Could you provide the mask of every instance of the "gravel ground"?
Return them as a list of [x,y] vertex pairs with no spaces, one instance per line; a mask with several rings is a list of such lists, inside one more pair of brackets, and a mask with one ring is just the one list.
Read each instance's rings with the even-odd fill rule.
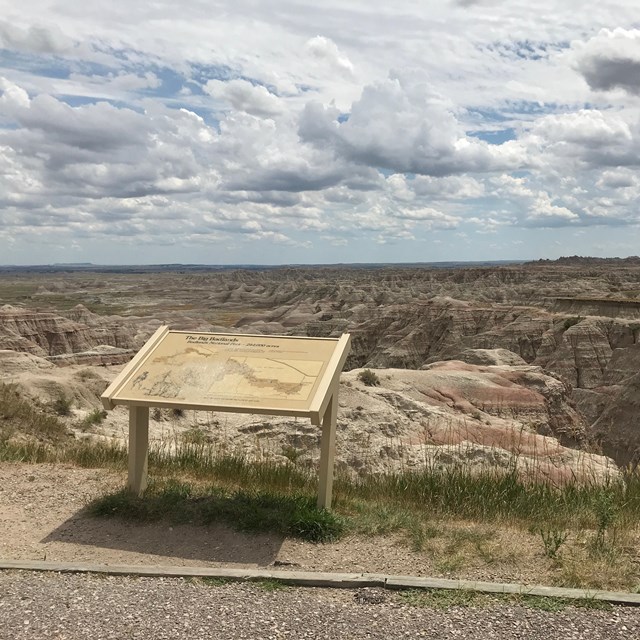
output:
[[404,604],[396,592],[376,592],[372,598],[361,598],[362,591],[300,588],[281,588],[273,591],[257,584],[233,583],[214,586],[182,579],[111,577],[64,574],[46,574],[13,571],[0,573],[0,640],[74,639],[175,638],[215,639],[336,638],[429,638],[435,640],[448,638],[501,639],[628,639],[640,637],[640,609],[620,607],[605,611],[568,608],[557,614],[522,607],[499,604],[476,608],[427,609]]

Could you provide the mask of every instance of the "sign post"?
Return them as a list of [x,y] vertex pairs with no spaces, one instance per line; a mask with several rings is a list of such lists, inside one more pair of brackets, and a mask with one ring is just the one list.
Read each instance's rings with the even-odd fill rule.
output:
[[142,495],[147,485],[149,407],[156,407],[305,417],[322,429],[319,475],[318,507],[329,509],[331,505],[338,400],[339,378],[350,348],[350,335],[344,334],[339,338],[313,338],[174,331],[161,326],[101,396],[105,409],[112,409],[117,405],[129,406],[129,465],[128,488],[137,495]]

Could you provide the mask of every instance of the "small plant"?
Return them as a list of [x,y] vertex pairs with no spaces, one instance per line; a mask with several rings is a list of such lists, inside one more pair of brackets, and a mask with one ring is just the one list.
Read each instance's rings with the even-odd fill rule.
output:
[[185,414],[184,410],[181,408],[176,407],[172,409],[172,413],[173,417],[177,419],[182,418]]
[[379,386],[380,380],[377,374],[373,371],[369,369],[365,369],[358,373],[358,379],[366,386]]
[[291,463],[296,464],[299,459],[303,454],[302,450],[299,449],[290,445],[284,445],[283,444],[281,454],[288,459]]
[[187,430],[182,434],[182,440],[184,443],[196,445],[201,445],[212,442],[212,437],[202,429],[197,426],[193,426]]
[[459,607],[463,608],[470,607],[488,606],[492,601],[491,597],[485,594],[476,591],[464,589],[430,589],[421,591],[415,590],[411,590],[400,593],[400,600],[409,605],[422,608],[439,609],[448,609],[452,607]]
[[82,421],[82,427],[87,428],[96,425],[101,424],[107,416],[107,412],[105,410],[98,408],[94,408]]
[[162,409],[158,407],[154,407],[151,413],[151,416],[152,420],[157,421],[161,421],[163,420],[163,416]]
[[425,545],[428,540],[438,537],[442,533],[435,526],[428,526],[416,520],[412,522],[408,523],[408,541],[410,542],[412,550],[416,552],[420,552],[424,550]]
[[53,401],[52,407],[55,413],[60,416],[67,416],[71,415],[71,409],[73,401],[71,398],[69,398],[63,394],[61,394]]
[[592,552],[597,555],[606,553],[608,551],[613,551],[615,544],[615,528],[614,526],[618,516],[618,508],[614,501],[614,497],[611,493],[605,492],[600,492],[596,497],[593,507],[596,516],[597,524],[597,529],[590,545]]
[[286,584],[279,580],[275,579],[263,579],[255,582],[256,585],[262,590],[268,592],[283,590],[288,588]]
[[39,440],[47,440],[51,442],[56,442],[63,439],[67,436],[67,429],[64,423],[50,413],[43,410],[38,403],[22,396],[16,385],[0,383],[0,442],[7,443],[16,433],[33,435]]
[[565,330],[566,330],[575,325],[581,322],[585,318],[578,316],[576,317],[572,317],[565,319],[564,323],[563,324]]
[[543,544],[545,556],[551,559],[556,559],[561,546],[565,543],[568,537],[568,533],[566,532],[555,529],[541,529],[543,528],[537,530],[541,537]]
[[196,579],[198,583],[210,587],[216,587],[228,585],[231,581],[230,579],[221,577],[213,576],[204,576]]

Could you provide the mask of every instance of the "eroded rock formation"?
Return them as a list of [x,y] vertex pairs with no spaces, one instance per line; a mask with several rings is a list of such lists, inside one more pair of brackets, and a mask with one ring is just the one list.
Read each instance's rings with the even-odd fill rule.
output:
[[[38,274],[36,286],[23,274],[18,275],[15,288],[0,289],[0,302],[12,305],[0,308],[0,348],[42,356],[57,364],[106,364],[125,361],[161,323],[183,329],[328,336],[351,332],[353,348],[346,368],[369,367],[434,371],[442,361],[463,361],[472,366],[509,366],[514,377],[533,374],[522,370],[523,364],[541,368],[565,388],[565,393],[594,437],[617,452],[640,445],[640,436],[630,427],[614,443],[609,443],[607,421],[625,414],[633,393],[630,380],[640,369],[640,323],[635,314],[640,305],[640,264],[633,261],[569,261],[555,263],[448,269],[426,268],[290,268],[243,270],[149,269],[55,274],[51,272]],[[563,420],[548,420],[545,429],[565,439],[570,431]],[[3,295],[2,291],[21,291],[19,300]],[[65,312],[53,308],[54,301],[69,309]],[[629,457],[616,452],[616,458],[625,462]]]

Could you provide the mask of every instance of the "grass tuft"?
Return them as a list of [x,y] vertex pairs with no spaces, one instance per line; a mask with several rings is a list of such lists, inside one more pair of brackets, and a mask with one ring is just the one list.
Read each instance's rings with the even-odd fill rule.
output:
[[107,416],[107,412],[104,410],[99,408],[95,408],[89,413],[84,417],[80,424],[81,429],[85,430],[97,425],[101,424]]

